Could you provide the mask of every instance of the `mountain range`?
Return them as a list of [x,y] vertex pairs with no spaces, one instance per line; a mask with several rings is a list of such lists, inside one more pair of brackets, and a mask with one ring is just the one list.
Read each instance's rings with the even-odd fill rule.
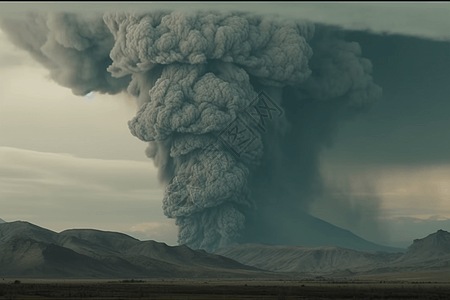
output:
[[219,249],[215,253],[232,259],[247,265],[270,271],[285,272],[295,272],[326,275],[347,274],[347,276],[357,274],[392,273],[398,273],[416,271],[450,270],[450,233],[442,229],[422,239],[416,239],[406,252],[390,253],[378,251],[363,252],[334,246],[318,247],[307,247],[276,245],[251,244],[235,245]]
[[171,247],[154,241],[140,241],[125,234],[88,229],[76,229],[68,230],[57,233],[23,221],[0,223],[0,277],[54,278],[162,278],[175,277],[179,278],[188,277],[256,277],[271,276],[269,272],[264,272],[253,267],[243,265],[231,259],[201,251],[193,250],[184,245]]
[[219,249],[214,253],[208,253],[202,250],[193,250],[184,245],[172,246],[150,240],[142,241],[122,233],[87,229],[71,229],[57,233],[24,221],[0,223],[0,277],[37,278],[223,278],[280,278],[297,277],[301,275],[321,275],[346,277],[384,273],[395,273],[439,270],[450,271],[450,232],[440,230],[422,239],[416,239],[406,252],[362,251],[335,246],[324,246],[310,247],[253,243],[249,244],[234,245]]

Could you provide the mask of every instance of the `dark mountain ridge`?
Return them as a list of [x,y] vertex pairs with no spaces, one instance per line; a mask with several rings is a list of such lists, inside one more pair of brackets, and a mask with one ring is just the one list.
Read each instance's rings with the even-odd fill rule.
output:
[[309,247],[284,245],[252,244],[234,245],[219,249],[213,254],[200,250],[193,250],[184,245],[174,247],[154,241],[142,241],[121,233],[87,229],[72,229],[57,233],[23,221],[0,223],[0,276],[5,277],[32,278],[195,278],[203,277],[222,278],[265,278],[288,277],[293,274],[317,274],[335,276],[351,276],[378,273],[394,273],[427,270],[450,270],[450,233],[442,230],[421,239],[416,239],[405,253],[392,253],[376,251],[361,251],[335,246],[325,246]]
[[170,246],[152,241],[140,241],[127,235],[120,233],[88,229],[76,229],[68,230],[58,233],[48,230],[27,222],[18,221],[0,224],[0,276],[7,277],[52,278],[124,278],[207,277],[269,277],[274,276],[267,272],[262,272],[256,268],[243,265],[228,258],[200,251],[196,251],[184,246]]

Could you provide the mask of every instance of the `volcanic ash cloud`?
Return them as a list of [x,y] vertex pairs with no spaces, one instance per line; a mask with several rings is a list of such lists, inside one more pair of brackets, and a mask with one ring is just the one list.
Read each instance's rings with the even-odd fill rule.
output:
[[[141,140],[151,142],[147,154],[153,158],[159,170],[160,180],[168,185],[163,202],[164,214],[175,219],[179,229],[179,242],[195,248],[202,248],[210,251],[236,240],[244,229],[246,211],[255,210],[255,204],[251,197],[247,182],[251,167],[260,164],[263,152],[261,136],[255,128],[256,139],[239,159],[217,139],[217,135],[237,118],[246,119],[242,111],[258,96],[250,82],[250,75],[262,84],[281,89],[284,85],[304,82],[312,74],[307,63],[313,52],[306,41],[313,33],[313,25],[296,22],[280,22],[273,19],[239,14],[198,13],[194,14],[171,13],[140,15],[107,14],[104,19],[117,41],[111,52],[113,63],[108,70],[115,76],[134,75],[128,91],[139,98],[140,108],[135,118],[129,122],[130,132]],[[153,84],[147,85],[151,78],[157,78]],[[213,146],[215,151],[208,151]]]
[[[179,243],[209,251],[234,242],[246,240],[246,227],[249,223],[254,228],[271,216],[265,212],[275,199],[281,203],[273,208],[282,214],[284,209],[307,209],[307,203],[313,200],[312,181],[320,182],[316,161],[321,150],[328,140],[328,134],[321,133],[313,137],[305,133],[305,123],[301,116],[291,117],[286,113],[268,122],[267,129],[262,131],[245,112],[263,90],[280,109],[305,107],[307,116],[312,106],[330,103],[339,112],[345,107],[363,108],[381,96],[381,89],[372,82],[370,61],[362,58],[358,43],[349,43],[333,37],[324,30],[316,39],[314,25],[309,23],[241,13],[200,12],[193,14],[174,12],[154,12],[141,14],[107,13],[101,17],[86,18],[72,14],[31,15],[27,20],[4,20],[1,25],[15,44],[27,50],[51,71],[52,78],[60,84],[71,88],[75,94],[85,94],[91,91],[117,93],[125,89],[138,100],[138,113],[129,123],[130,133],[149,144],[145,154],[153,159],[159,171],[159,179],[166,187],[163,205],[165,215],[176,220],[179,230]],[[237,120],[252,132],[253,142],[237,156],[218,136]],[[325,131],[330,133],[340,115],[323,120],[329,125]],[[283,196],[297,194],[297,199]]]

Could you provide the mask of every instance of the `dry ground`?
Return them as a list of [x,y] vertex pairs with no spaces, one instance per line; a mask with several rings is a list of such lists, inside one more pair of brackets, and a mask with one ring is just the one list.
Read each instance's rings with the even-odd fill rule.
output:
[[278,280],[198,279],[192,280],[178,279],[121,280],[50,280],[20,279],[21,283],[14,283],[15,279],[0,280],[0,299],[125,299],[157,299],[161,300],[170,299],[450,299],[450,282],[423,282],[399,280],[354,280],[313,278],[309,279],[299,280]]

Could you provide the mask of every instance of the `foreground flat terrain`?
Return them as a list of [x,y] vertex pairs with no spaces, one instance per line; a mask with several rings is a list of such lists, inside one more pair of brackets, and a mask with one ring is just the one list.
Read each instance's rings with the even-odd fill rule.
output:
[[450,299],[450,282],[423,282],[396,280],[387,281],[361,280],[347,280],[315,278],[300,280],[269,280],[207,279],[187,280],[183,279],[147,280],[50,280],[22,279],[20,283],[15,283],[13,279],[0,280],[0,299],[162,299],[301,299]]

